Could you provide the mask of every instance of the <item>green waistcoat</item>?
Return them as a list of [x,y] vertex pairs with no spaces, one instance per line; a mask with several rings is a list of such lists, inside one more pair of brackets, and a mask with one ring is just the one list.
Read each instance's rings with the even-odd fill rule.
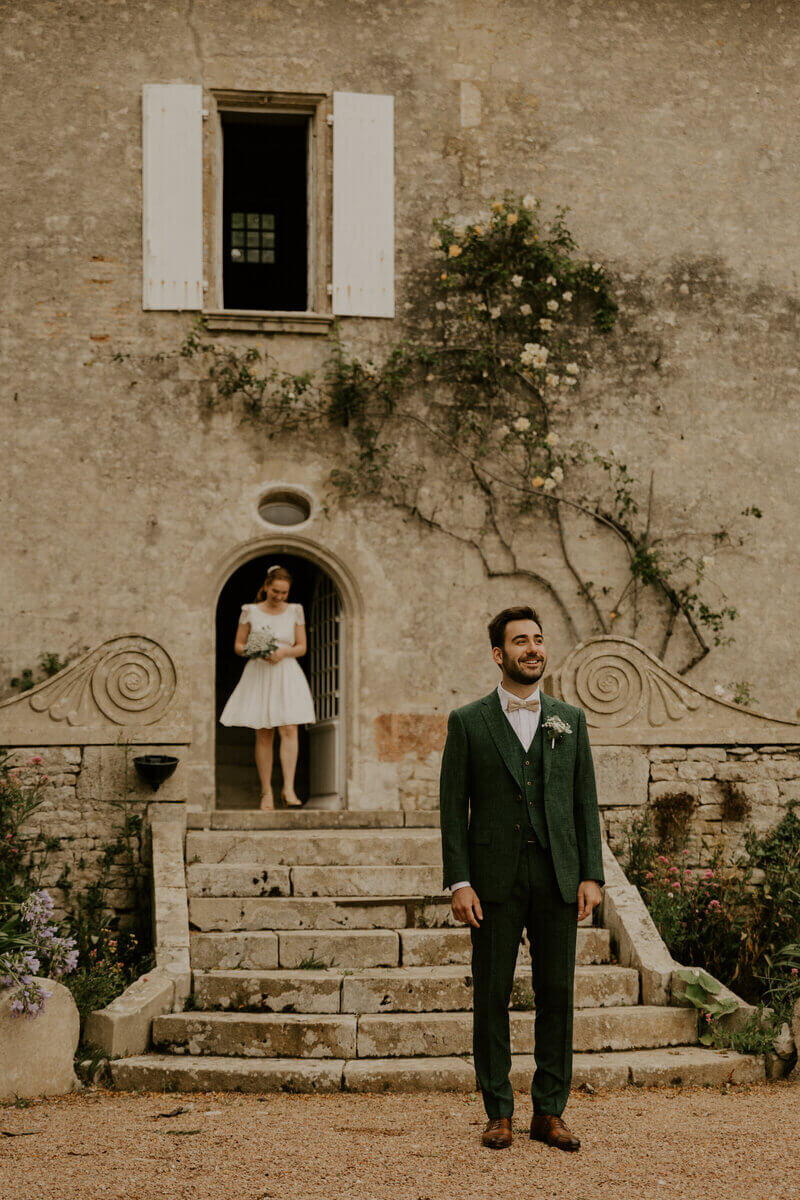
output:
[[513,736],[518,756],[519,774],[524,784],[523,796],[529,821],[541,846],[546,849],[549,847],[544,801],[543,751],[542,746],[543,740],[541,714],[535,733],[527,752],[512,728]]

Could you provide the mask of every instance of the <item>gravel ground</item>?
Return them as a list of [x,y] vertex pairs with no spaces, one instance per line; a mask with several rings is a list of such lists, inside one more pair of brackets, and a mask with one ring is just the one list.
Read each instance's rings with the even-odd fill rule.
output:
[[800,1084],[777,1083],[713,1087],[636,1088],[591,1094],[573,1091],[563,1118],[582,1140],[581,1150],[569,1153],[529,1140],[530,1095],[517,1093],[513,1147],[501,1151],[482,1148],[478,1137],[485,1121],[479,1097],[461,1094],[363,1095],[118,1094],[93,1087],[78,1095],[0,1109],[0,1196],[15,1200],[92,1200],[111,1197],[127,1200],[307,1200],[497,1200],[501,1197],[631,1200],[707,1194],[718,1200],[800,1200]]

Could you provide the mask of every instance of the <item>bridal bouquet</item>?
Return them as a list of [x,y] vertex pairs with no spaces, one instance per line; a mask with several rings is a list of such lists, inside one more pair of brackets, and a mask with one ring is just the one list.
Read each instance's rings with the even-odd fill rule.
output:
[[278,649],[279,644],[274,634],[267,628],[251,629],[243,653],[248,657],[268,657]]

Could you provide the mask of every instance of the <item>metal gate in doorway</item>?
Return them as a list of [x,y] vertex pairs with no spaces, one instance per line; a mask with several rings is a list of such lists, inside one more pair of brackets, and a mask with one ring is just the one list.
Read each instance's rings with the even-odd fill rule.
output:
[[338,806],[344,802],[344,770],[342,701],[343,617],[338,592],[329,576],[320,570],[313,586],[309,628],[309,652],[310,680],[316,715],[315,723],[309,726],[309,805],[326,803]]

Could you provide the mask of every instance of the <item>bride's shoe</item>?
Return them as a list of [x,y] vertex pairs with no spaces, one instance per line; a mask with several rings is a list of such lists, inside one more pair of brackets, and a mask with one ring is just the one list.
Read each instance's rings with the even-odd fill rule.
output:
[[298,798],[293,792],[291,795],[287,794],[284,795],[284,801],[287,807],[294,808],[298,808],[303,806],[303,801]]
[[260,810],[266,810],[270,811],[275,810],[274,795],[270,792],[264,792],[261,797],[259,806]]

